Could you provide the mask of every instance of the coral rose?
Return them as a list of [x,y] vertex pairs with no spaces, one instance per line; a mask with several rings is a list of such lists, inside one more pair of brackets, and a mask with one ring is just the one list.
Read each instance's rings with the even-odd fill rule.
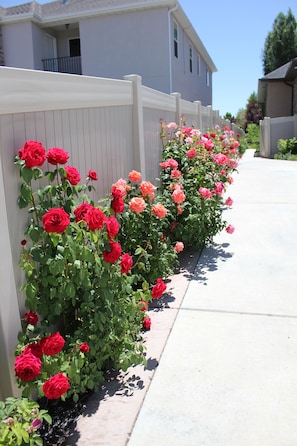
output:
[[109,263],[113,263],[117,261],[121,255],[122,253],[122,249],[120,243],[111,241],[109,242],[109,246],[110,250],[109,251],[107,250],[103,251],[103,257],[105,261]]
[[184,246],[183,242],[176,242],[175,247],[174,245],[174,250],[178,253],[183,251],[184,250]]
[[154,194],[155,186],[149,181],[143,181],[139,186],[143,197],[148,197],[150,201],[151,200],[154,198],[155,192]]
[[52,356],[58,354],[63,349],[65,342],[64,338],[61,336],[59,332],[57,332],[52,334],[45,338],[43,343],[42,350],[43,348],[43,353],[48,356]]
[[62,164],[66,164],[67,161],[69,157],[69,153],[63,149],[55,147],[53,148],[48,149],[47,158],[48,162],[53,165]]
[[66,178],[70,183],[70,184],[75,186],[76,185],[79,183],[80,179],[80,174],[78,170],[74,167],[70,166],[66,166],[65,168],[66,174]]
[[165,208],[163,204],[159,203],[152,205],[152,212],[159,218],[163,218],[165,217],[167,213],[167,209]]
[[186,152],[186,154],[189,159],[195,158],[197,155],[197,150],[194,148],[190,149]]
[[40,142],[33,140],[30,140],[26,141],[23,147],[18,151],[20,159],[25,161],[25,164],[27,168],[39,167],[40,166],[45,162],[46,158],[46,153],[45,149]]
[[166,289],[167,287],[166,285],[161,278],[158,278],[156,281],[156,283],[152,289],[152,297],[153,299],[157,299],[160,298]]
[[63,233],[69,225],[70,223],[70,218],[63,208],[52,208],[43,215],[42,218],[43,226],[45,231],[49,233]]
[[171,195],[173,200],[176,204],[180,204],[185,201],[186,197],[184,193],[181,189],[180,186],[173,191],[172,195]]
[[142,212],[145,209],[146,205],[146,204],[143,198],[141,197],[133,197],[128,204],[131,211],[132,211],[138,214]]
[[23,353],[15,358],[15,365],[14,367],[16,375],[20,379],[25,382],[29,381],[37,377],[41,372],[41,368],[42,364],[39,358],[35,356],[29,351]]
[[139,183],[141,180],[142,176],[140,172],[133,170],[129,173],[128,177],[129,179],[129,180],[135,183]]
[[63,373],[59,373],[51,377],[43,384],[42,389],[44,394],[46,398],[51,399],[57,399],[67,392],[70,387],[69,380]]

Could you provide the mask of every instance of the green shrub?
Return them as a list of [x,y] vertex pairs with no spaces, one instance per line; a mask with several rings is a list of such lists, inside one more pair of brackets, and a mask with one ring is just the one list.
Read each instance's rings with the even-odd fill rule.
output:
[[250,148],[253,148],[257,150],[255,151],[259,151],[260,147],[260,129],[259,125],[255,124],[248,124],[246,132],[247,134],[247,143]]

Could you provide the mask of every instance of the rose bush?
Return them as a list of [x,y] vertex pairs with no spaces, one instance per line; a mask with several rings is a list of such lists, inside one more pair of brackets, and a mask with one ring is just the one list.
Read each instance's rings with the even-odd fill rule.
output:
[[[223,197],[228,185],[233,181],[232,173],[236,170],[241,153],[239,135],[235,135],[227,126],[223,129],[216,127],[213,131],[203,134],[197,129],[181,126],[180,128],[161,122],[161,138],[163,142],[163,160],[160,164],[162,169],[161,174],[162,203],[168,211],[169,230],[165,233],[173,241],[182,241],[186,247],[200,248],[212,241],[214,235],[226,228],[227,224],[222,218],[222,213],[224,204]],[[233,199],[229,198],[226,205],[231,205]]]

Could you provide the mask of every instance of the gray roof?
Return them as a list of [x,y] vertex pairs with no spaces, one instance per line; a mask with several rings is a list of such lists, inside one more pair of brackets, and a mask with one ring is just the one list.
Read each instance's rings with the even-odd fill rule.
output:
[[203,44],[181,6],[177,0],[55,0],[41,5],[36,1],[34,1],[8,8],[2,8],[0,5],[0,24],[13,23],[24,20],[32,20],[41,27],[45,27],[54,26],[63,23],[73,23],[84,17],[93,17],[97,15],[125,12],[140,9],[158,8],[165,7],[172,11],[173,15],[183,28],[195,47],[207,64],[211,72],[217,71],[216,67]]
[[281,81],[279,80],[293,81],[297,76],[297,57],[287,63],[271,72],[266,75],[262,78],[259,80],[264,81]]

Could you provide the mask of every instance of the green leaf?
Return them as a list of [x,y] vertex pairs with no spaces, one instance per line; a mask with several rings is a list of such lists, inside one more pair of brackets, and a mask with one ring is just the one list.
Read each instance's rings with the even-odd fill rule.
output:
[[29,168],[28,168],[24,165],[23,165],[20,170],[20,173],[22,177],[26,183],[30,183],[33,177],[33,170]]
[[39,230],[37,228],[33,228],[29,230],[28,233],[32,241],[35,242],[35,243],[39,241],[40,235]]

